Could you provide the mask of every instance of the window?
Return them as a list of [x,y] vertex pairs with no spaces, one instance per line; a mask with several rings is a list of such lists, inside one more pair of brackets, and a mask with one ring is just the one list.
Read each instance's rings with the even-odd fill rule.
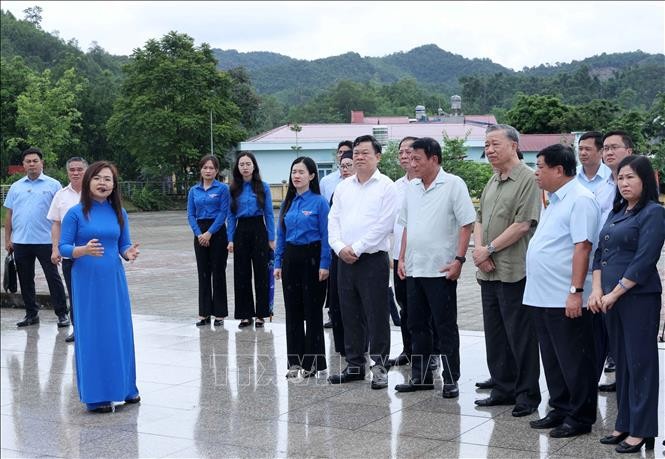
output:
[[333,172],[333,163],[317,163],[319,178],[320,179]]

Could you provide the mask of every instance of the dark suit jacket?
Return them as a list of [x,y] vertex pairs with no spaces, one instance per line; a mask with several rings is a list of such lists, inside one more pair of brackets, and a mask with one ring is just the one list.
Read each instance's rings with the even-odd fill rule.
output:
[[605,295],[613,290],[622,276],[638,284],[629,290],[631,294],[652,293],[662,293],[661,281],[656,267],[665,239],[665,208],[654,202],[649,202],[645,207],[635,214],[631,212],[625,213],[623,208],[617,213],[611,212],[600,233],[598,247],[595,253],[593,265],[593,270],[601,269],[601,279],[602,289]]

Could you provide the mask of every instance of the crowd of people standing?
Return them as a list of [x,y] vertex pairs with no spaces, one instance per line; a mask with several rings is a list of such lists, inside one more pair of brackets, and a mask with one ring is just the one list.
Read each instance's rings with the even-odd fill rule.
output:
[[[491,389],[489,397],[476,400],[477,406],[512,405],[515,418],[534,414],[542,400],[539,379],[542,360],[549,395],[547,416],[529,422],[533,429],[548,429],[554,439],[589,433],[596,420],[598,382],[608,356],[615,362],[618,411],[614,432],[600,440],[624,454],[653,446],[658,427],[658,360],[656,339],[660,318],[662,283],[656,267],[665,239],[665,209],[660,205],[655,171],[646,156],[633,155],[631,138],[622,131],[584,133],[579,139],[579,168],[573,148],[557,143],[538,152],[535,173],[520,159],[518,131],[505,124],[487,128],[484,153],[495,172],[483,190],[476,210],[463,179],[445,171],[440,143],[430,138],[404,138],[399,145],[399,159],[405,175],[395,183],[377,169],[383,146],[369,134],[338,144],[338,171],[320,180],[315,161],[301,156],[291,163],[287,192],[275,223],[270,186],[262,180],[256,158],[250,151],[237,154],[228,185],[219,181],[220,165],[215,155],[204,156],[199,163],[200,181],[189,189],[187,215],[192,234],[198,274],[198,326],[222,326],[228,314],[226,272],[228,253],[233,253],[235,313],[240,328],[262,326],[270,315],[270,276],[282,281],[287,331],[286,378],[308,378],[327,368],[324,346],[323,307],[328,303],[336,351],[347,361],[345,369],[327,377],[332,385],[365,379],[370,357],[371,389],[386,389],[391,366],[411,365],[411,378],[394,389],[400,393],[434,389],[435,375],[441,373],[443,398],[459,396],[460,356],[457,322],[457,284],[472,236],[482,307],[490,380],[479,384]],[[64,290],[55,266],[62,260],[75,330],[78,392],[90,411],[109,412],[115,401],[138,403],[130,304],[121,258],[132,262],[140,252],[129,236],[129,223],[120,199],[117,170],[108,161],[88,165],[81,157],[67,161],[70,185],[61,191],[58,182],[44,175],[41,151],[32,148],[22,154],[27,177],[13,185],[7,197],[6,248],[15,254],[27,314],[18,327],[39,323],[34,297],[34,261],[37,257],[45,271],[60,326],[69,326]],[[395,295],[401,310],[402,353],[390,360],[391,266]],[[103,284],[103,305],[98,290]],[[274,270],[269,267],[274,250]]]

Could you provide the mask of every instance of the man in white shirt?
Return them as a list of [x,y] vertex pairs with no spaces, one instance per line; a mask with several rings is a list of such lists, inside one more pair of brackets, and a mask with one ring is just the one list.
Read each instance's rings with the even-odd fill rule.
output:
[[[399,366],[408,364],[412,353],[411,338],[408,329],[408,312],[406,288],[406,281],[402,279],[398,276],[398,263],[402,237],[403,227],[399,222],[399,211],[396,217],[393,232],[393,282],[395,297],[400,307],[401,317],[400,327],[402,336],[403,346],[402,352],[394,359],[390,359],[389,366]],[[407,186],[410,180],[415,178],[412,173],[410,164],[411,146],[416,138],[407,136],[401,140],[398,146],[398,157],[401,168],[405,171],[405,175],[395,182],[395,186],[398,198],[396,209],[400,210],[403,204]]]
[[[78,157],[72,157],[66,161],[66,167],[68,178],[70,183],[55,194],[50,206],[47,216],[47,219],[51,221],[52,251],[51,259],[52,263],[56,265],[62,262],[62,268],[68,293],[70,304],[70,312],[71,324],[74,325],[74,305],[72,296],[71,279],[71,273],[73,260],[61,256],[58,248],[61,229],[61,223],[65,215],[69,209],[80,202],[82,180],[88,164],[85,159]],[[74,331],[64,340],[69,343],[74,341]]]
[[457,382],[460,376],[459,339],[457,316],[456,287],[468,247],[476,213],[466,185],[460,177],[447,173],[441,168],[442,154],[440,144],[432,138],[420,138],[412,143],[411,163],[412,171],[416,178],[408,184],[399,220],[404,227],[398,266],[398,275],[407,282],[407,298],[409,311],[408,326],[412,340],[412,375],[409,383],[395,386],[397,392],[409,392],[433,389],[432,363],[433,345],[432,323],[437,331],[442,360],[443,398],[456,398],[459,394]]
[[394,224],[397,198],[394,183],[386,176],[380,173],[377,167],[381,156],[381,146],[373,136],[367,135],[356,138],[353,144],[353,160],[355,175],[341,182],[336,188],[329,216],[328,230],[330,246],[339,257],[338,274],[338,286],[344,331],[346,368],[339,374],[331,375],[328,379],[331,384],[340,384],[355,380],[363,380],[365,376],[365,363],[366,339],[369,339],[370,356],[374,362],[371,387],[375,389],[387,388],[388,382],[386,367],[390,348],[390,310],[388,301],[389,263],[390,236]]
[[[330,201],[336,187],[342,180],[341,168],[338,168],[322,178],[319,183],[321,195],[325,197],[327,201]],[[353,143],[349,140],[345,140],[340,142],[339,142],[337,150],[336,163],[339,166],[343,154],[347,152],[352,152],[353,148]]]

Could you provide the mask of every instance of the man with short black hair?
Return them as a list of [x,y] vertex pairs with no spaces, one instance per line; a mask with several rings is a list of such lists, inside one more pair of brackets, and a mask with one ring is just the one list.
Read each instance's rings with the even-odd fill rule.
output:
[[576,177],[582,185],[594,193],[597,188],[611,175],[611,169],[603,163],[602,159],[603,147],[603,136],[600,132],[594,131],[589,131],[581,135],[578,142],[578,155],[580,163],[577,169],[577,173]]
[[[59,242],[61,231],[61,223],[65,215],[69,209],[80,202],[81,194],[81,189],[83,177],[88,164],[86,160],[80,157],[72,157],[66,161],[66,168],[69,180],[69,184],[60,190],[55,194],[50,206],[47,217],[52,223],[51,229],[52,237],[52,251],[51,260],[53,264],[58,264],[62,261],[62,269],[68,293],[70,305],[70,317],[72,325],[74,324],[74,306],[72,294],[71,279],[71,272],[73,265],[73,260],[61,256],[59,249]],[[74,331],[64,340],[69,343],[74,341]]]
[[395,388],[399,393],[433,389],[433,360],[439,358],[433,355],[433,325],[437,331],[442,361],[443,398],[456,398],[459,394],[458,382],[460,375],[459,334],[457,323],[457,305],[456,288],[468,246],[475,217],[475,210],[466,185],[460,177],[444,172],[441,166],[442,158],[441,147],[435,139],[424,137],[413,142],[411,156],[411,170],[416,179],[408,183],[399,221],[404,226],[398,265],[398,275],[407,282],[408,326],[412,341],[412,374],[408,384],[399,384]]
[[353,160],[355,175],[341,182],[335,190],[332,207],[329,214],[328,230],[330,246],[339,257],[338,272],[338,287],[344,332],[346,368],[341,373],[328,377],[329,383],[336,384],[365,379],[365,354],[368,337],[370,356],[374,362],[371,387],[375,389],[388,388],[387,366],[390,348],[390,310],[388,301],[389,267],[388,253],[395,216],[396,195],[394,183],[377,169],[381,154],[381,145],[373,136],[367,135],[356,138],[353,144]]
[[597,242],[600,209],[592,193],[575,180],[576,169],[575,154],[571,148],[557,143],[538,152],[535,176],[538,186],[549,193],[549,203],[541,214],[537,229],[529,244],[526,259],[526,284],[523,303],[531,307],[538,338],[549,394],[550,412],[543,418],[529,423],[535,429],[551,428],[550,437],[563,438],[589,433],[596,418],[597,396],[597,380],[595,372],[595,355],[591,316],[586,306],[591,287],[590,264],[592,250]]
[[40,149],[31,146],[22,153],[22,162],[27,175],[11,185],[3,206],[7,209],[5,223],[5,246],[7,251],[14,254],[22,297],[26,311],[24,319],[15,324],[19,327],[34,325],[39,323],[39,307],[36,302],[34,277],[35,273],[35,259],[39,260],[46,278],[55,313],[58,318],[57,327],[67,327],[71,324],[68,319],[64,288],[56,266],[51,260],[52,249],[51,224],[46,216],[53,197],[61,187],[58,181],[43,174],[43,155]]

